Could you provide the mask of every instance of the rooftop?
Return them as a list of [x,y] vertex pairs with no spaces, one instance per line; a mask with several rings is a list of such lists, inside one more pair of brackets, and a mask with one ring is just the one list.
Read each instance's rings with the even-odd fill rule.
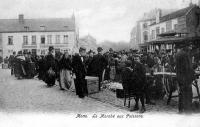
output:
[[169,14],[177,10],[173,9],[156,9],[158,8],[154,9],[149,12],[144,14],[144,15],[140,20],[140,21],[144,21],[155,20],[156,18],[156,14],[157,10],[161,10],[161,16],[164,16]]
[[197,7],[196,5],[191,5],[191,6],[178,10],[169,14],[162,17],[161,16],[160,22],[163,22],[176,18],[186,15],[192,8]]
[[[50,18],[32,19],[25,19],[24,20],[23,15],[21,15],[22,17],[19,16],[19,19],[0,19],[0,31],[1,33],[6,32],[40,32],[53,32],[70,31],[74,31],[75,29],[75,22],[73,18]],[[43,29],[40,28],[43,27]]]

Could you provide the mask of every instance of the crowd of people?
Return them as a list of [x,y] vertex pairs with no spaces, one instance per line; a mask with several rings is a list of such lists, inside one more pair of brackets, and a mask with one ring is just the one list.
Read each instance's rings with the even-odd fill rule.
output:
[[[139,110],[138,102],[140,101],[142,106],[141,108],[141,112],[145,112],[145,103],[154,105],[155,103],[151,101],[151,97],[152,87],[155,86],[155,80],[150,77],[146,76],[146,73],[150,73],[163,71],[176,72],[177,74],[178,83],[181,88],[181,92],[179,95],[179,111],[181,112],[186,111],[188,107],[192,103],[191,96],[191,83],[193,79],[193,70],[192,65],[190,61],[190,57],[184,48],[178,51],[177,55],[168,51],[157,51],[153,53],[139,53],[135,50],[125,51],[126,50],[119,51],[115,51],[111,48],[106,52],[100,47],[97,48],[97,54],[93,51],[86,52],[86,48],[80,46],[79,53],[71,54],[66,50],[62,53],[55,53],[54,47],[50,46],[48,54],[44,56],[40,56],[34,55],[29,52],[25,52],[19,51],[16,55],[15,51],[8,59],[9,66],[11,69],[11,74],[16,76],[18,79],[27,78],[33,78],[37,76],[39,80],[43,80],[49,88],[55,85],[56,80],[60,81],[59,82],[60,90],[67,90],[71,87],[75,87],[76,95],[81,98],[88,96],[87,83],[85,79],[86,75],[89,76],[94,76],[99,78],[99,91],[102,87],[102,81],[118,82],[122,83],[123,89],[129,91],[133,90],[135,94],[135,100],[136,102],[134,108],[131,110]],[[157,88],[157,94],[161,94]],[[158,81],[157,84],[162,83]],[[185,61],[182,60],[183,56]],[[186,93],[188,96],[185,97]]]

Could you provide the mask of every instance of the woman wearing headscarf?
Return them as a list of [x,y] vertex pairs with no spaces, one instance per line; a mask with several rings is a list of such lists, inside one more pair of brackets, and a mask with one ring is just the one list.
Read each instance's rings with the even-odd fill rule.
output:
[[62,57],[60,61],[59,62],[60,77],[59,84],[61,90],[65,90],[70,88],[71,84],[71,74],[70,74],[72,70],[72,65],[70,56],[68,52],[69,51],[65,51],[65,52]]

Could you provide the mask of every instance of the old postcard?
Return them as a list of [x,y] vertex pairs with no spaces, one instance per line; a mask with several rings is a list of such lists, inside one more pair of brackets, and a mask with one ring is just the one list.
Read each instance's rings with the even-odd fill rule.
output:
[[0,127],[25,127],[56,126],[60,127],[73,126],[142,126],[199,127],[200,125],[200,53],[200,0],[5,0],[0,0],[0,103]]

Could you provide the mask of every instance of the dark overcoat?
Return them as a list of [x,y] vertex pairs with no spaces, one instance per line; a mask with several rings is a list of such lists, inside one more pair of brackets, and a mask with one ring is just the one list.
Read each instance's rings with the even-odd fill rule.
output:
[[194,71],[192,67],[192,64],[189,54],[182,50],[176,54],[176,69],[177,79],[179,83],[179,84],[186,85],[191,85],[191,84],[194,79]]
[[76,94],[80,96],[78,97],[82,97],[88,94],[86,81],[85,79],[86,73],[87,75],[85,63],[85,59],[83,56],[83,62],[80,55],[78,54],[77,54],[73,57],[72,62],[73,74],[74,72],[76,76],[75,83]]

